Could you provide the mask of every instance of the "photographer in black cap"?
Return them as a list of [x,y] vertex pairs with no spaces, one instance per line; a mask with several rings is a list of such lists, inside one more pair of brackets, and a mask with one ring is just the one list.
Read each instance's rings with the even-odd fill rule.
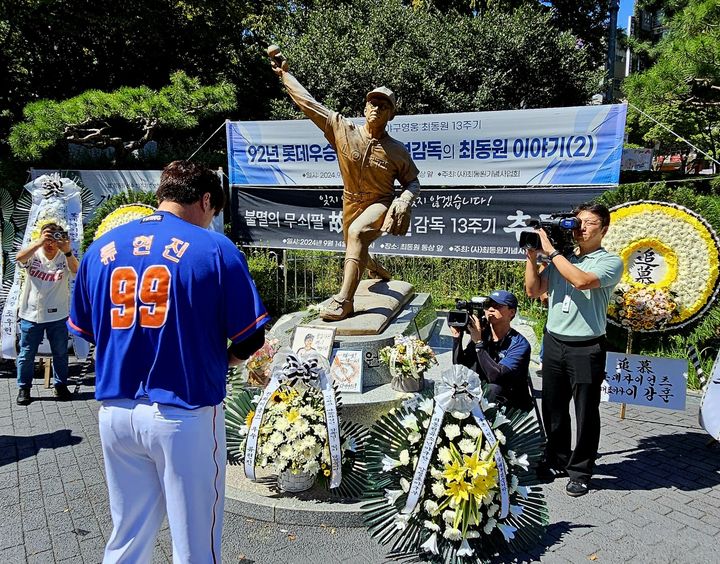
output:
[[467,330],[470,336],[470,342],[463,348],[463,330],[450,325],[450,331],[453,338],[453,364],[462,364],[478,373],[482,381],[488,385],[489,391],[487,399],[505,406],[530,411],[533,406],[529,391],[528,376],[531,348],[528,340],[509,325],[516,314],[518,304],[517,299],[512,293],[504,290],[495,290],[490,295],[484,307],[485,323],[476,315],[470,315]]

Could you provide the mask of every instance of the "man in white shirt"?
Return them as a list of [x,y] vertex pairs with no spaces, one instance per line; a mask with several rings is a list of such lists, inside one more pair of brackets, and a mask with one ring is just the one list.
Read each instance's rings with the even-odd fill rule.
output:
[[53,357],[53,371],[55,395],[60,400],[70,400],[72,396],[67,387],[68,367],[68,332],[66,324],[69,310],[69,275],[76,273],[79,265],[78,260],[71,252],[70,240],[66,231],[57,223],[48,223],[42,226],[40,237],[18,252],[16,258],[18,266],[26,270],[18,311],[20,326],[20,350],[17,360],[17,379],[19,390],[17,401],[18,405],[28,405],[31,401],[30,391],[34,372],[34,360],[43,337],[47,333]]

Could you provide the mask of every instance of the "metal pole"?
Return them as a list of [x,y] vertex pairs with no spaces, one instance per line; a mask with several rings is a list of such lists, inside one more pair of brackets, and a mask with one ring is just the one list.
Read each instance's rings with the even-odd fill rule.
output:
[[614,74],[616,51],[617,19],[619,8],[619,0],[612,0],[610,6],[610,16],[607,59],[606,64],[606,86],[604,102],[608,104],[613,102],[614,97],[613,93],[614,87]]

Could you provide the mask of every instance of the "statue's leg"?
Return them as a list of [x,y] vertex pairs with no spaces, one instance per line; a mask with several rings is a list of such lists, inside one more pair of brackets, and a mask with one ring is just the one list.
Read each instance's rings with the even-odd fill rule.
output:
[[346,229],[346,250],[343,281],[340,292],[334,296],[328,307],[321,312],[321,318],[327,320],[341,320],[353,312],[353,299],[358,286],[369,260],[368,246],[380,235],[380,231],[388,206],[382,203],[376,203],[368,206]]

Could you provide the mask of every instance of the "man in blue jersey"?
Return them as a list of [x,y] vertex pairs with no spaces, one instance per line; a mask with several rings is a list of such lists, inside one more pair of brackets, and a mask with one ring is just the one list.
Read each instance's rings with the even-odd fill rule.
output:
[[213,171],[193,162],[175,161],[164,169],[157,192],[159,207],[156,213],[111,230],[93,243],[85,253],[78,272],[68,320],[69,331],[96,344],[96,399],[100,401],[99,423],[114,527],[105,550],[104,562],[151,562],[157,530],[167,514],[173,542],[174,562],[219,562],[223,516],[225,465],[225,433],[222,403],[225,393],[227,368],[254,353],[264,343],[264,326],[269,318],[242,255],[226,237],[206,229],[223,207],[225,199],[219,179]]

